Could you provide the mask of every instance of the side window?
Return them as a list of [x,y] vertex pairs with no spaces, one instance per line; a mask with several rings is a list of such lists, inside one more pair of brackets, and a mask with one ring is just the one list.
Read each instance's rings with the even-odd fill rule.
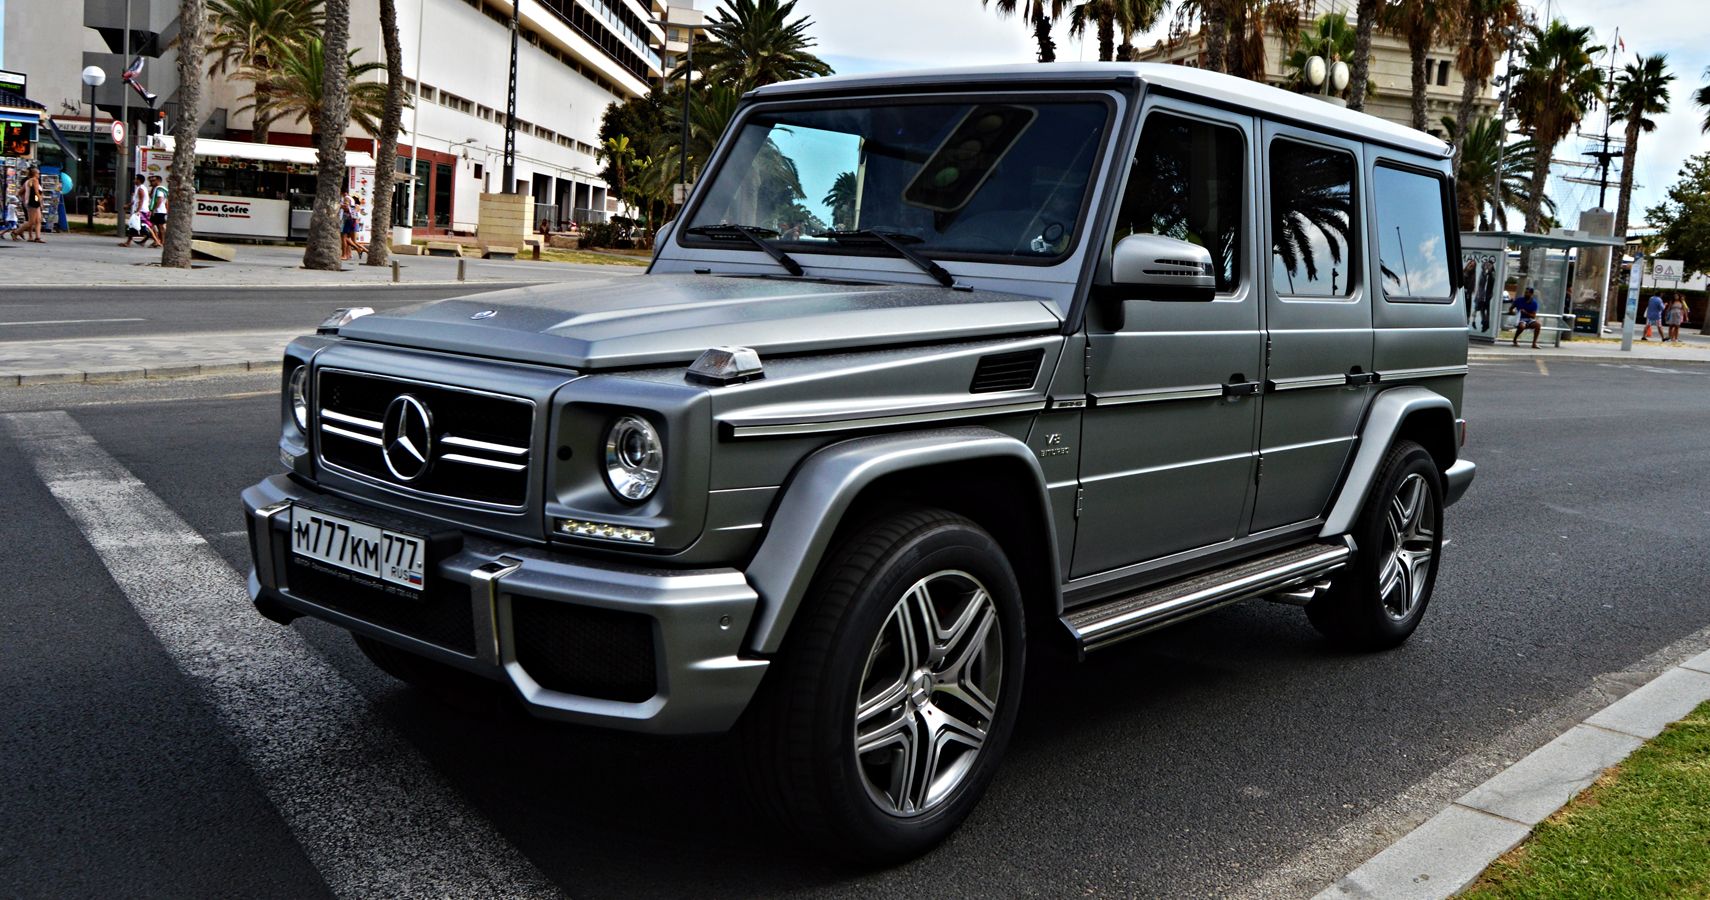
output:
[[1240,259],[1245,242],[1242,213],[1245,189],[1244,138],[1238,129],[1165,113],[1153,113],[1146,119],[1115,226],[1112,243],[1135,233],[1152,233],[1195,243],[1209,249],[1215,263],[1217,291],[1228,292],[1240,282]]
[[1385,298],[1391,300],[1407,299],[1446,302],[1451,299],[1451,273],[1446,228],[1447,214],[1444,184],[1440,177],[1378,165],[1374,171],[1373,186],[1382,287]]
[[1270,231],[1272,246],[1272,289],[1283,296],[1350,297],[1357,282],[1354,191],[1356,160],[1347,152],[1281,139],[1272,142],[1269,153]]

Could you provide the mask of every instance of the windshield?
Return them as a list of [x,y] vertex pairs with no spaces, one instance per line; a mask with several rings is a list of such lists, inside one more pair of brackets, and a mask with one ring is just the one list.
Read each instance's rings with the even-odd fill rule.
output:
[[877,230],[907,242],[922,256],[1001,257],[1014,261],[1049,262],[1068,254],[1079,235],[1092,173],[1107,127],[1110,107],[1098,99],[980,101],[915,103],[892,98],[879,104],[758,111],[747,119],[685,230],[684,242],[697,241],[687,230],[703,226],[742,225],[771,230],[795,252],[838,247],[824,232]]

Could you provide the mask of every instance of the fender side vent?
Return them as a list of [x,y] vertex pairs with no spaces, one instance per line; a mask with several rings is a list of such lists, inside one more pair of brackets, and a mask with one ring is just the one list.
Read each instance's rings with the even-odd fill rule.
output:
[[1025,390],[1034,386],[1044,353],[1042,348],[988,355],[980,359],[970,385],[969,392],[974,393]]

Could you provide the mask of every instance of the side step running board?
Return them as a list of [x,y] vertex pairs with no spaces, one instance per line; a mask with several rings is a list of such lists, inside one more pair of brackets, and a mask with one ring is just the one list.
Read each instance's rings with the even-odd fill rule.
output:
[[1353,541],[1345,537],[1341,543],[1314,543],[1290,548],[1227,568],[1193,576],[1067,613],[1062,619],[1084,653],[1169,625],[1233,602],[1263,596],[1316,579],[1347,564],[1353,553]]

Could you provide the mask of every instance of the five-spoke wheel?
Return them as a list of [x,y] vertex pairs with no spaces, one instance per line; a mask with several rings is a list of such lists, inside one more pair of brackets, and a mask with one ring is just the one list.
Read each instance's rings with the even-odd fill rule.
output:
[[744,719],[742,749],[754,795],[796,835],[842,856],[869,862],[891,862],[921,854],[951,832],[976,804],[996,770],[1016,718],[1026,647],[1019,588],[1001,546],[978,525],[949,511],[918,509],[868,517],[845,533],[818,574],[781,654]]
[[1002,690],[1003,648],[997,613],[987,588],[965,571],[941,571],[918,580],[897,601],[872,644],[858,689],[854,721],[855,750],[869,794],[880,807],[897,816],[915,816],[936,807],[961,784],[985,745]]
[[1352,531],[1357,549],[1352,563],[1334,576],[1330,590],[1306,606],[1312,625],[1333,641],[1354,649],[1382,649],[1403,643],[1418,625],[1431,594],[1442,544],[1442,479],[1435,461],[1421,445],[1403,439],[1390,448]]

